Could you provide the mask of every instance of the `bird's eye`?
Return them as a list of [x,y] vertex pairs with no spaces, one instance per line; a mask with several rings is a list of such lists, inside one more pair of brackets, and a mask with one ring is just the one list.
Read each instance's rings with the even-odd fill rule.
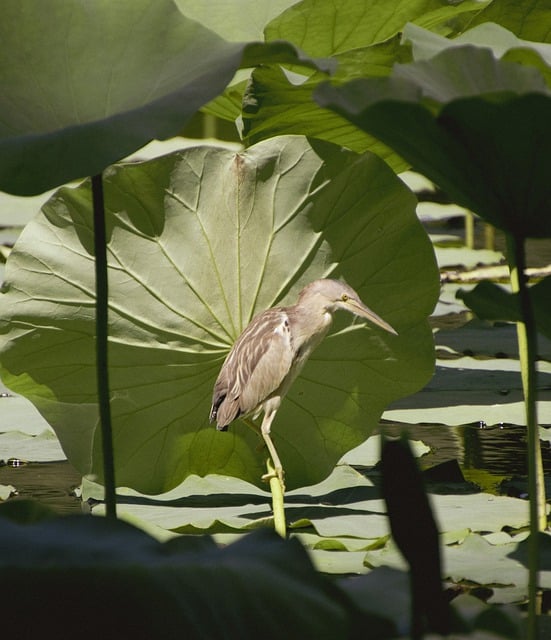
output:
[[344,302],[348,301],[349,297],[346,293],[343,293],[341,297],[341,300]]

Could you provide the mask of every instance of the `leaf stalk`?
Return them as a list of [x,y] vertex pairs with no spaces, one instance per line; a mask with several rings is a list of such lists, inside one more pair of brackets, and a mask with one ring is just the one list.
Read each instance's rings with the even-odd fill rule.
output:
[[107,236],[106,232],[104,196],[102,174],[91,177],[92,191],[94,232],[95,267],[96,287],[96,364],[97,390],[102,441],[103,466],[104,470],[104,493],[107,518],[117,519],[116,502],[116,490],[110,400],[108,362],[108,284],[107,261]]
[[277,476],[271,460],[267,459],[267,475],[270,477],[269,482],[272,499],[272,506],[274,521],[274,529],[281,537],[285,539],[287,534],[286,529],[286,523],[284,507],[284,495],[282,485],[280,480]]
[[547,524],[544,477],[537,417],[537,398],[535,361],[537,353],[537,336],[534,312],[530,297],[525,274],[526,262],[524,240],[507,233],[507,251],[512,290],[518,297],[522,319],[517,322],[517,337],[526,416],[528,459],[528,483],[530,518],[530,532],[528,552],[528,569],[529,573],[528,596],[528,639],[537,638],[537,617],[540,607],[541,595],[538,588],[539,572],[539,532],[546,530]]

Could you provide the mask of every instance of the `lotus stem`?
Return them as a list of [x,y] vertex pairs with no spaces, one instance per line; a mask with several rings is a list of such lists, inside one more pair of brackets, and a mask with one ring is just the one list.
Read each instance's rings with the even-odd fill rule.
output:
[[526,418],[528,455],[528,484],[530,519],[530,532],[528,552],[528,569],[529,573],[528,596],[528,639],[537,638],[537,616],[541,607],[541,595],[538,588],[539,568],[539,533],[547,528],[544,476],[538,428],[536,377],[535,363],[537,351],[537,337],[534,313],[526,281],[525,270],[526,265],[524,240],[507,233],[508,254],[512,291],[518,295],[522,319],[517,324],[517,333]]
[[91,179],[93,208],[96,287],[96,364],[97,390],[102,441],[104,488],[104,494],[107,518],[117,519],[116,504],[116,491],[110,401],[108,366],[108,285],[107,262],[107,243],[105,219],[105,211],[102,174],[98,174]]
[[471,211],[467,211],[465,215],[465,242],[466,246],[470,249],[474,249],[475,244],[474,231],[475,223],[475,219],[474,215]]
[[274,521],[274,529],[282,538],[286,539],[286,523],[284,507],[284,496],[281,482],[275,471],[274,466],[269,458],[267,461],[267,475],[270,477],[269,482],[272,499],[272,506]]

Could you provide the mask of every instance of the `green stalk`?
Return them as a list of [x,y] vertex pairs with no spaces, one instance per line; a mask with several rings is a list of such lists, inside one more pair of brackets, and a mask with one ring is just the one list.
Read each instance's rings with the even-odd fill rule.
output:
[[465,244],[468,248],[473,249],[475,245],[474,236],[474,225],[475,221],[473,212],[467,211],[465,215]]
[[490,250],[495,250],[495,228],[490,223],[484,223],[484,248]]
[[539,435],[538,431],[536,377],[535,363],[537,351],[537,337],[534,313],[526,282],[525,271],[526,266],[524,240],[516,238],[511,234],[507,234],[508,254],[512,291],[518,295],[522,320],[517,323],[517,332],[526,417],[528,457],[528,483],[530,518],[530,531],[528,557],[529,580],[528,589],[528,639],[537,638],[537,616],[540,609],[541,594],[538,593],[539,559],[539,532],[545,530],[547,525],[544,478]]
[[282,538],[286,539],[286,524],[284,508],[284,497],[282,485],[275,472],[274,468],[270,459],[267,459],[267,469],[270,479],[269,481],[272,498],[272,507],[274,518],[274,529]]
[[107,243],[102,175],[92,176],[92,192],[94,227],[95,268],[96,282],[96,364],[97,390],[102,441],[103,464],[104,470],[104,492],[107,518],[116,519],[116,491],[111,420],[108,369],[108,286],[107,263]]

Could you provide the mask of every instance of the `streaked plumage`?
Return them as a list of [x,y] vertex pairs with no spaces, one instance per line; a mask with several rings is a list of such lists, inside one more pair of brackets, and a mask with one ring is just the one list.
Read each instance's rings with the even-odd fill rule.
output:
[[270,435],[271,423],[282,400],[313,350],[323,339],[329,330],[334,312],[338,309],[345,309],[356,315],[367,319],[387,331],[395,334],[394,329],[362,303],[357,293],[345,283],[337,280],[322,279],[312,282],[301,291],[296,304],[288,307],[276,307],[266,310],[255,317],[242,333],[233,346],[224,363],[214,387],[210,421],[216,421],[218,430],[226,430],[229,424],[240,416],[256,417],[264,411],[261,432],[271,456],[277,473],[283,485],[283,471]]

